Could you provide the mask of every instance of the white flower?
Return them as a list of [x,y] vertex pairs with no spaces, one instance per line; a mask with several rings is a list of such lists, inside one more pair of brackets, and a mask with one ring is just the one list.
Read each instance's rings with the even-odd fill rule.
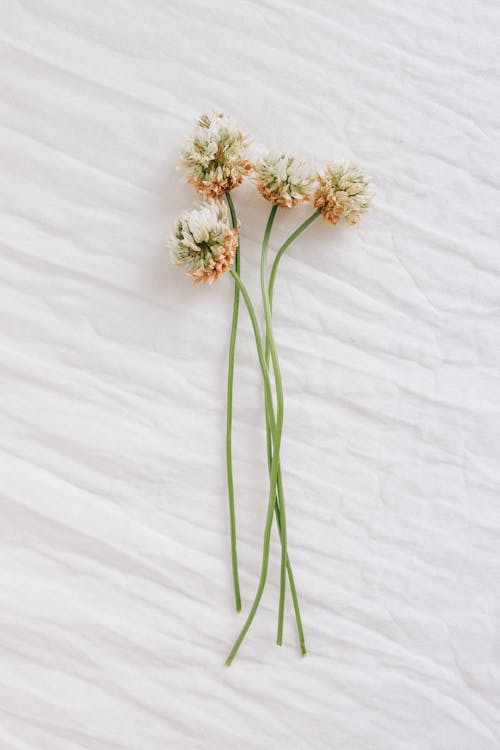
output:
[[326,165],[323,175],[318,175],[319,185],[315,193],[314,200],[315,207],[321,210],[325,221],[335,226],[342,216],[348,225],[352,225],[358,222],[361,214],[370,207],[373,194],[369,179],[365,177],[356,165],[350,162],[331,162]]
[[242,181],[244,176],[251,170],[252,166],[245,156],[249,142],[232,119],[222,114],[213,114],[212,116],[204,115],[200,118],[192,136],[186,140],[181,153],[181,159],[188,172],[188,182],[207,198],[217,198],[238,186]]
[[315,178],[313,171],[305,162],[298,161],[291,155],[283,153],[270,153],[259,159],[255,167],[257,187],[262,196],[274,205],[288,208],[310,199],[309,189]]
[[168,242],[171,262],[178,266],[186,266],[188,275],[194,278],[195,283],[203,282],[212,283],[226,272],[233,262],[238,244],[239,228],[234,228],[230,225],[226,205],[217,201],[203,203],[200,208],[184,212],[178,217],[173,234]]

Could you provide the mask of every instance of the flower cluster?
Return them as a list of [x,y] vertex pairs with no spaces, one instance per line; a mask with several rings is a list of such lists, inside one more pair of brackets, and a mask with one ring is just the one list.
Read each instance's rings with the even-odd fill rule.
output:
[[275,154],[271,153],[260,158],[255,166],[256,177],[255,181],[258,189],[262,196],[273,204],[285,208],[289,208],[295,205],[310,200],[309,190],[315,179],[314,171],[304,162],[298,161],[291,155],[284,153]]
[[187,267],[187,275],[193,277],[195,283],[204,282],[211,284],[226,272],[233,262],[238,244],[239,229],[230,227],[228,216],[228,212],[225,204],[215,201],[204,203],[199,209],[184,212],[178,218],[175,230],[169,242],[171,260],[175,265]]
[[335,226],[342,216],[349,226],[358,223],[361,213],[365,211],[370,207],[372,198],[370,183],[355,164],[348,162],[331,162],[326,165],[323,175],[318,175],[318,187],[315,193],[314,200],[315,207],[321,210],[325,221]]
[[[329,162],[322,173],[315,175],[309,164],[283,152],[262,155],[253,166],[246,156],[249,140],[232,119],[221,113],[201,116],[191,137],[187,139],[181,153],[181,160],[187,171],[187,179],[205,199],[216,203],[207,203],[200,209],[179,217],[171,245],[171,258],[175,264],[188,266],[188,273],[196,282],[203,281],[210,283],[222,276],[230,266],[235,256],[238,231],[230,224],[225,205],[216,202],[225,195],[230,202],[230,192],[241,184],[242,180],[254,169],[254,181],[261,195],[275,207],[290,208],[313,198],[314,205],[327,223],[335,226],[342,217],[349,226],[358,223],[361,214],[370,207],[372,197],[371,184],[357,166],[349,162]],[[311,188],[317,179],[317,187],[312,197]]]
[[217,198],[237,187],[242,181],[244,176],[251,171],[252,165],[245,156],[249,141],[230,118],[222,114],[215,114],[211,116],[204,115],[200,118],[194,133],[185,143],[181,155],[183,165],[187,168],[188,180],[205,198]]

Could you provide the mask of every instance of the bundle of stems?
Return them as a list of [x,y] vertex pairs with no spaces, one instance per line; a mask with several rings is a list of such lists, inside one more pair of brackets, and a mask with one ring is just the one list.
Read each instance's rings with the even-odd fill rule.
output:
[[[267,455],[270,481],[269,498],[264,533],[263,552],[260,577],[256,594],[244,625],[226,661],[227,666],[231,664],[254,618],[262,597],[268,572],[271,530],[274,512],[281,544],[281,559],[277,635],[276,643],[282,646],[283,638],[286,581],[287,575],[291,593],[301,654],[307,653],[300,609],[292,567],[288,553],[285,497],[281,470],[280,453],[284,411],[283,387],[279,359],[277,353],[272,323],[272,303],[277,270],[281,259],[286,250],[292,243],[321,213],[318,209],[300,225],[283,244],[276,255],[270,276],[267,270],[268,251],[272,229],[278,206],[274,205],[271,209],[264,235],[262,246],[260,268],[261,293],[265,320],[265,346],[263,350],[256,314],[249,295],[241,279],[238,268],[232,269],[231,273],[235,282],[235,292],[242,293],[251,321],[264,383]],[[271,359],[276,397],[276,411],[274,405],[269,367]],[[234,370],[234,345],[230,350],[229,370]],[[234,537],[232,544],[237,567],[236,541]],[[231,198],[227,195],[232,211],[232,216],[235,217],[234,205]],[[236,569],[236,581],[239,576]]]

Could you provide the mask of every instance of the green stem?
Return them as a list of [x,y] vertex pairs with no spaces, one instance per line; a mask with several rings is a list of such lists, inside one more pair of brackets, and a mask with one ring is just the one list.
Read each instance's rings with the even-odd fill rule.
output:
[[[254,618],[262,597],[268,572],[271,530],[276,497],[276,492],[279,463],[279,455],[282,427],[282,410],[278,408],[275,428],[274,443],[274,449],[271,464],[269,494],[265,526],[261,570],[258,587],[256,594],[246,621],[226,661],[228,667],[232,662]],[[237,272],[233,268],[230,271],[243,297],[249,313],[255,338],[259,361],[263,375],[266,400],[271,404],[271,387],[268,369],[266,363],[257,318],[247,291]],[[269,234],[266,228],[267,242],[269,239]]]
[[[281,374],[273,335],[271,315],[271,309],[268,290],[267,273],[267,254],[271,230],[278,206],[273,206],[271,210],[262,247],[260,272],[261,286],[266,328],[266,342],[270,352],[273,368],[276,392],[277,409],[276,416],[276,422],[283,419],[283,394]],[[279,598],[277,644],[282,644],[286,579],[287,545],[287,529],[284,494],[282,495],[279,504],[279,511],[281,547],[280,589]],[[279,448],[274,439],[273,456]],[[271,400],[268,406],[269,412],[274,410]]]
[[[235,284],[234,291],[232,321],[230,337],[227,385],[226,430],[226,461],[231,543],[231,558],[234,593],[236,610],[241,611],[241,598],[239,582],[236,534],[236,519],[234,497],[234,486],[232,462],[232,430],[233,396],[235,349],[238,322],[240,290],[237,284]],[[225,193],[231,216],[233,228],[237,226],[237,219],[234,205],[230,193]],[[237,273],[240,273],[240,246],[238,241],[234,266]]]
[[[276,518],[282,545],[282,560],[280,582],[280,602],[278,618],[278,629],[277,642],[281,646],[283,630],[284,606],[283,559],[286,558],[286,564],[296,619],[300,645],[302,654],[306,653],[305,642],[299,606],[291,564],[287,553],[286,524],[283,534],[281,519],[284,515],[284,493],[280,466],[278,473],[278,492],[276,500]],[[285,251],[315,219],[319,217],[321,211],[317,210],[295,230],[280,248],[274,260],[268,286],[269,319],[272,313],[272,306],[274,287],[277,272],[280,261]],[[274,430],[274,414],[273,405],[266,402],[266,437],[268,456],[268,464],[270,467],[272,452],[272,434]],[[268,368],[271,349],[271,338],[269,334],[270,324],[266,316],[265,362]],[[263,282],[263,263],[265,271],[265,257],[261,263],[261,285]],[[273,360],[273,370],[275,371]]]
[[[321,215],[321,211],[319,208],[301,224],[290,236],[281,247],[277,253],[272,267],[269,279],[269,297],[272,310],[272,308],[274,287],[276,275],[280,261],[284,253],[288,248],[312,222]],[[267,358],[269,354],[267,347],[266,346]]]
[[[286,563],[286,568],[288,576],[294,611],[295,613],[297,629],[301,654],[303,657],[307,653],[303,628],[298,598],[295,583],[291,562],[287,552]],[[275,506],[275,511],[278,530],[281,540],[281,528],[279,511],[281,510],[277,499]],[[283,490],[280,469],[278,480],[278,494],[283,498]]]
[[[306,648],[303,628],[298,599],[291,562],[287,553],[286,565],[290,588],[295,615],[301,653],[302,655],[306,655]],[[266,400],[266,431],[268,439],[268,468],[270,473],[271,468],[272,454],[272,435],[275,429],[274,414],[272,406],[270,408]],[[282,480],[281,468],[278,470],[277,493],[275,503],[275,513],[278,530],[281,540],[280,505],[281,499],[284,498],[284,492]]]

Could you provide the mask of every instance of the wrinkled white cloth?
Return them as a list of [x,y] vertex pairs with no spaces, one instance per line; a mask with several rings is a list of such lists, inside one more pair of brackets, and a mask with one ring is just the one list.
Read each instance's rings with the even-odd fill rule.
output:
[[[498,49],[500,10],[496,2],[308,2],[133,0],[27,0],[3,4],[1,32],[0,437],[1,580],[0,593],[0,745],[3,750],[268,750],[497,750],[500,745],[499,583],[500,571],[500,447]],[[198,115],[214,106],[235,116],[259,146],[289,150],[320,165],[330,159],[353,158],[374,179],[377,191],[376,208],[354,229],[315,223],[284,257],[276,287],[275,326],[286,394],[283,466],[288,512],[290,554],[297,581],[309,654],[301,659],[289,600],[283,649],[275,647],[279,551],[275,534],[269,581],[261,609],[231,670],[223,664],[256,590],[267,496],[262,387],[248,316],[242,306],[235,393],[234,452],[243,614],[233,612],[224,453],[226,365],[232,294],[231,278],[200,289],[169,264],[164,243],[177,214],[196,200],[176,168],[180,143]],[[249,182],[233,194],[242,226],[242,273],[257,304],[259,247],[269,208]],[[305,206],[278,215],[272,239],[273,252],[310,210]]]

